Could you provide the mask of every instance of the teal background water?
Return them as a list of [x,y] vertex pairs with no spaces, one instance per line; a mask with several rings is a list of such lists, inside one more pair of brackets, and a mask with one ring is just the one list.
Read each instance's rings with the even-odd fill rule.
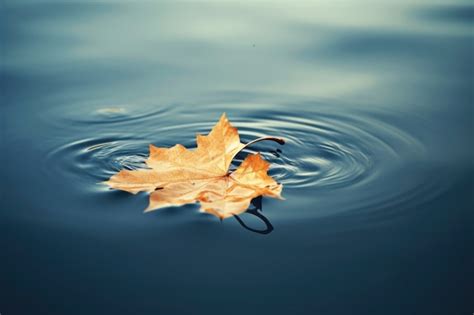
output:
[[[0,314],[470,314],[474,312],[473,119],[473,5],[464,1],[349,2],[75,2],[1,1],[1,115]],[[207,133],[224,111],[238,129],[244,142],[266,135],[285,137],[287,144],[258,143],[236,159],[236,166],[248,152],[260,151],[272,164],[271,174],[284,184],[284,201],[263,198],[261,213],[274,229],[267,234],[254,233],[232,218],[223,221],[199,212],[195,204],[144,214],[148,196],[112,191],[98,184],[122,168],[141,168],[150,142],[161,147],[180,143],[193,148],[195,133]],[[269,226],[255,215],[243,214],[240,218],[249,229],[264,230]]]

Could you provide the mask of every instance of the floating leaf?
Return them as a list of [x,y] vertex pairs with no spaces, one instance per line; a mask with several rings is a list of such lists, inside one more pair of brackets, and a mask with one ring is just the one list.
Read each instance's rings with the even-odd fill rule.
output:
[[212,214],[222,219],[244,212],[249,206],[252,199],[258,196],[267,196],[281,199],[282,186],[267,174],[269,163],[262,159],[260,153],[248,155],[235,171],[229,172],[229,168],[233,159],[244,147],[261,140],[272,140],[284,144],[283,139],[268,137],[255,140],[245,145],[241,142],[236,128],[232,127],[224,113],[218,122],[207,136],[197,135],[197,149],[189,150],[179,144],[169,148],[160,148],[150,145],[150,153],[146,163],[149,169],[131,170],[122,170],[104,182],[112,188],[126,191],[135,194],[141,191],[150,192],[149,205],[145,211],[150,211],[169,206],[177,206],[197,202],[201,203],[201,210]]

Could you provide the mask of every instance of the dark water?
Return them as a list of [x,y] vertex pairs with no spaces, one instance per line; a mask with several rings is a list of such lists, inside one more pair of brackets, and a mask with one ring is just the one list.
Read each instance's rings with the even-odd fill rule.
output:
[[[473,117],[473,6],[469,2],[380,4],[376,2],[342,3],[171,3],[74,3],[2,1],[1,13],[2,73],[1,129],[0,314],[470,314],[474,312]],[[200,212],[192,205],[142,214],[148,196],[111,191],[99,183],[121,169],[142,167],[150,143],[163,147],[180,143],[192,148],[196,133],[206,133],[224,111],[239,129],[244,142],[266,135],[285,137],[287,144],[260,143],[250,148],[261,152],[272,164],[271,174],[284,184],[284,201],[263,198],[262,210],[268,224],[251,214],[242,214],[241,221],[252,230],[274,227],[270,234],[252,233],[233,218],[222,221]]]

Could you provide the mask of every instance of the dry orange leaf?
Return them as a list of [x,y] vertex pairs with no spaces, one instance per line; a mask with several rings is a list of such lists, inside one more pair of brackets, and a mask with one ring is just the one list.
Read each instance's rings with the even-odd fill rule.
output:
[[234,157],[246,146],[261,140],[272,140],[284,144],[283,139],[268,137],[255,140],[245,145],[240,142],[237,128],[232,127],[224,113],[218,122],[207,136],[197,135],[197,149],[189,150],[179,144],[169,148],[160,148],[150,145],[150,153],[146,163],[149,169],[131,170],[122,170],[104,182],[112,188],[126,191],[135,194],[141,191],[150,192],[149,205],[145,211],[150,211],[170,206],[178,206],[190,203],[200,202],[201,211],[210,213],[222,219],[245,212],[249,206],[252,199],[258,196],[268,196],[281,199],[282,186],[267,174],[269,163],[262,159],[260,153],[248,155],[235,171],[229,172],[229,168]]

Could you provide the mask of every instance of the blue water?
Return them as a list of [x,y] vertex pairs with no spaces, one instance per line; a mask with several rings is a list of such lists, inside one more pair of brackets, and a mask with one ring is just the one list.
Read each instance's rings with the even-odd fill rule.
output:
[[[473,42],[474,6],[468,2],[329,2],[83,2],[3,1],[1,7],[1,115],[0,314],[465,314],[474,312],[474,257]],[[260,142],[236,158],[236,165],[250,152],[260,151],[271,164],[271,175],[284,185],[285,202],[267,198],[256,200],[248,213],[221,221],[191,205],[144,214],[148,196],[114,191],[99,183],[121,169],[142,168],[150,142],[158,146],[184,145],[193,148],[196,133],[207,133],[224,111],[239,130],[244,143],[264,135],[286,138],[286,145]]]

